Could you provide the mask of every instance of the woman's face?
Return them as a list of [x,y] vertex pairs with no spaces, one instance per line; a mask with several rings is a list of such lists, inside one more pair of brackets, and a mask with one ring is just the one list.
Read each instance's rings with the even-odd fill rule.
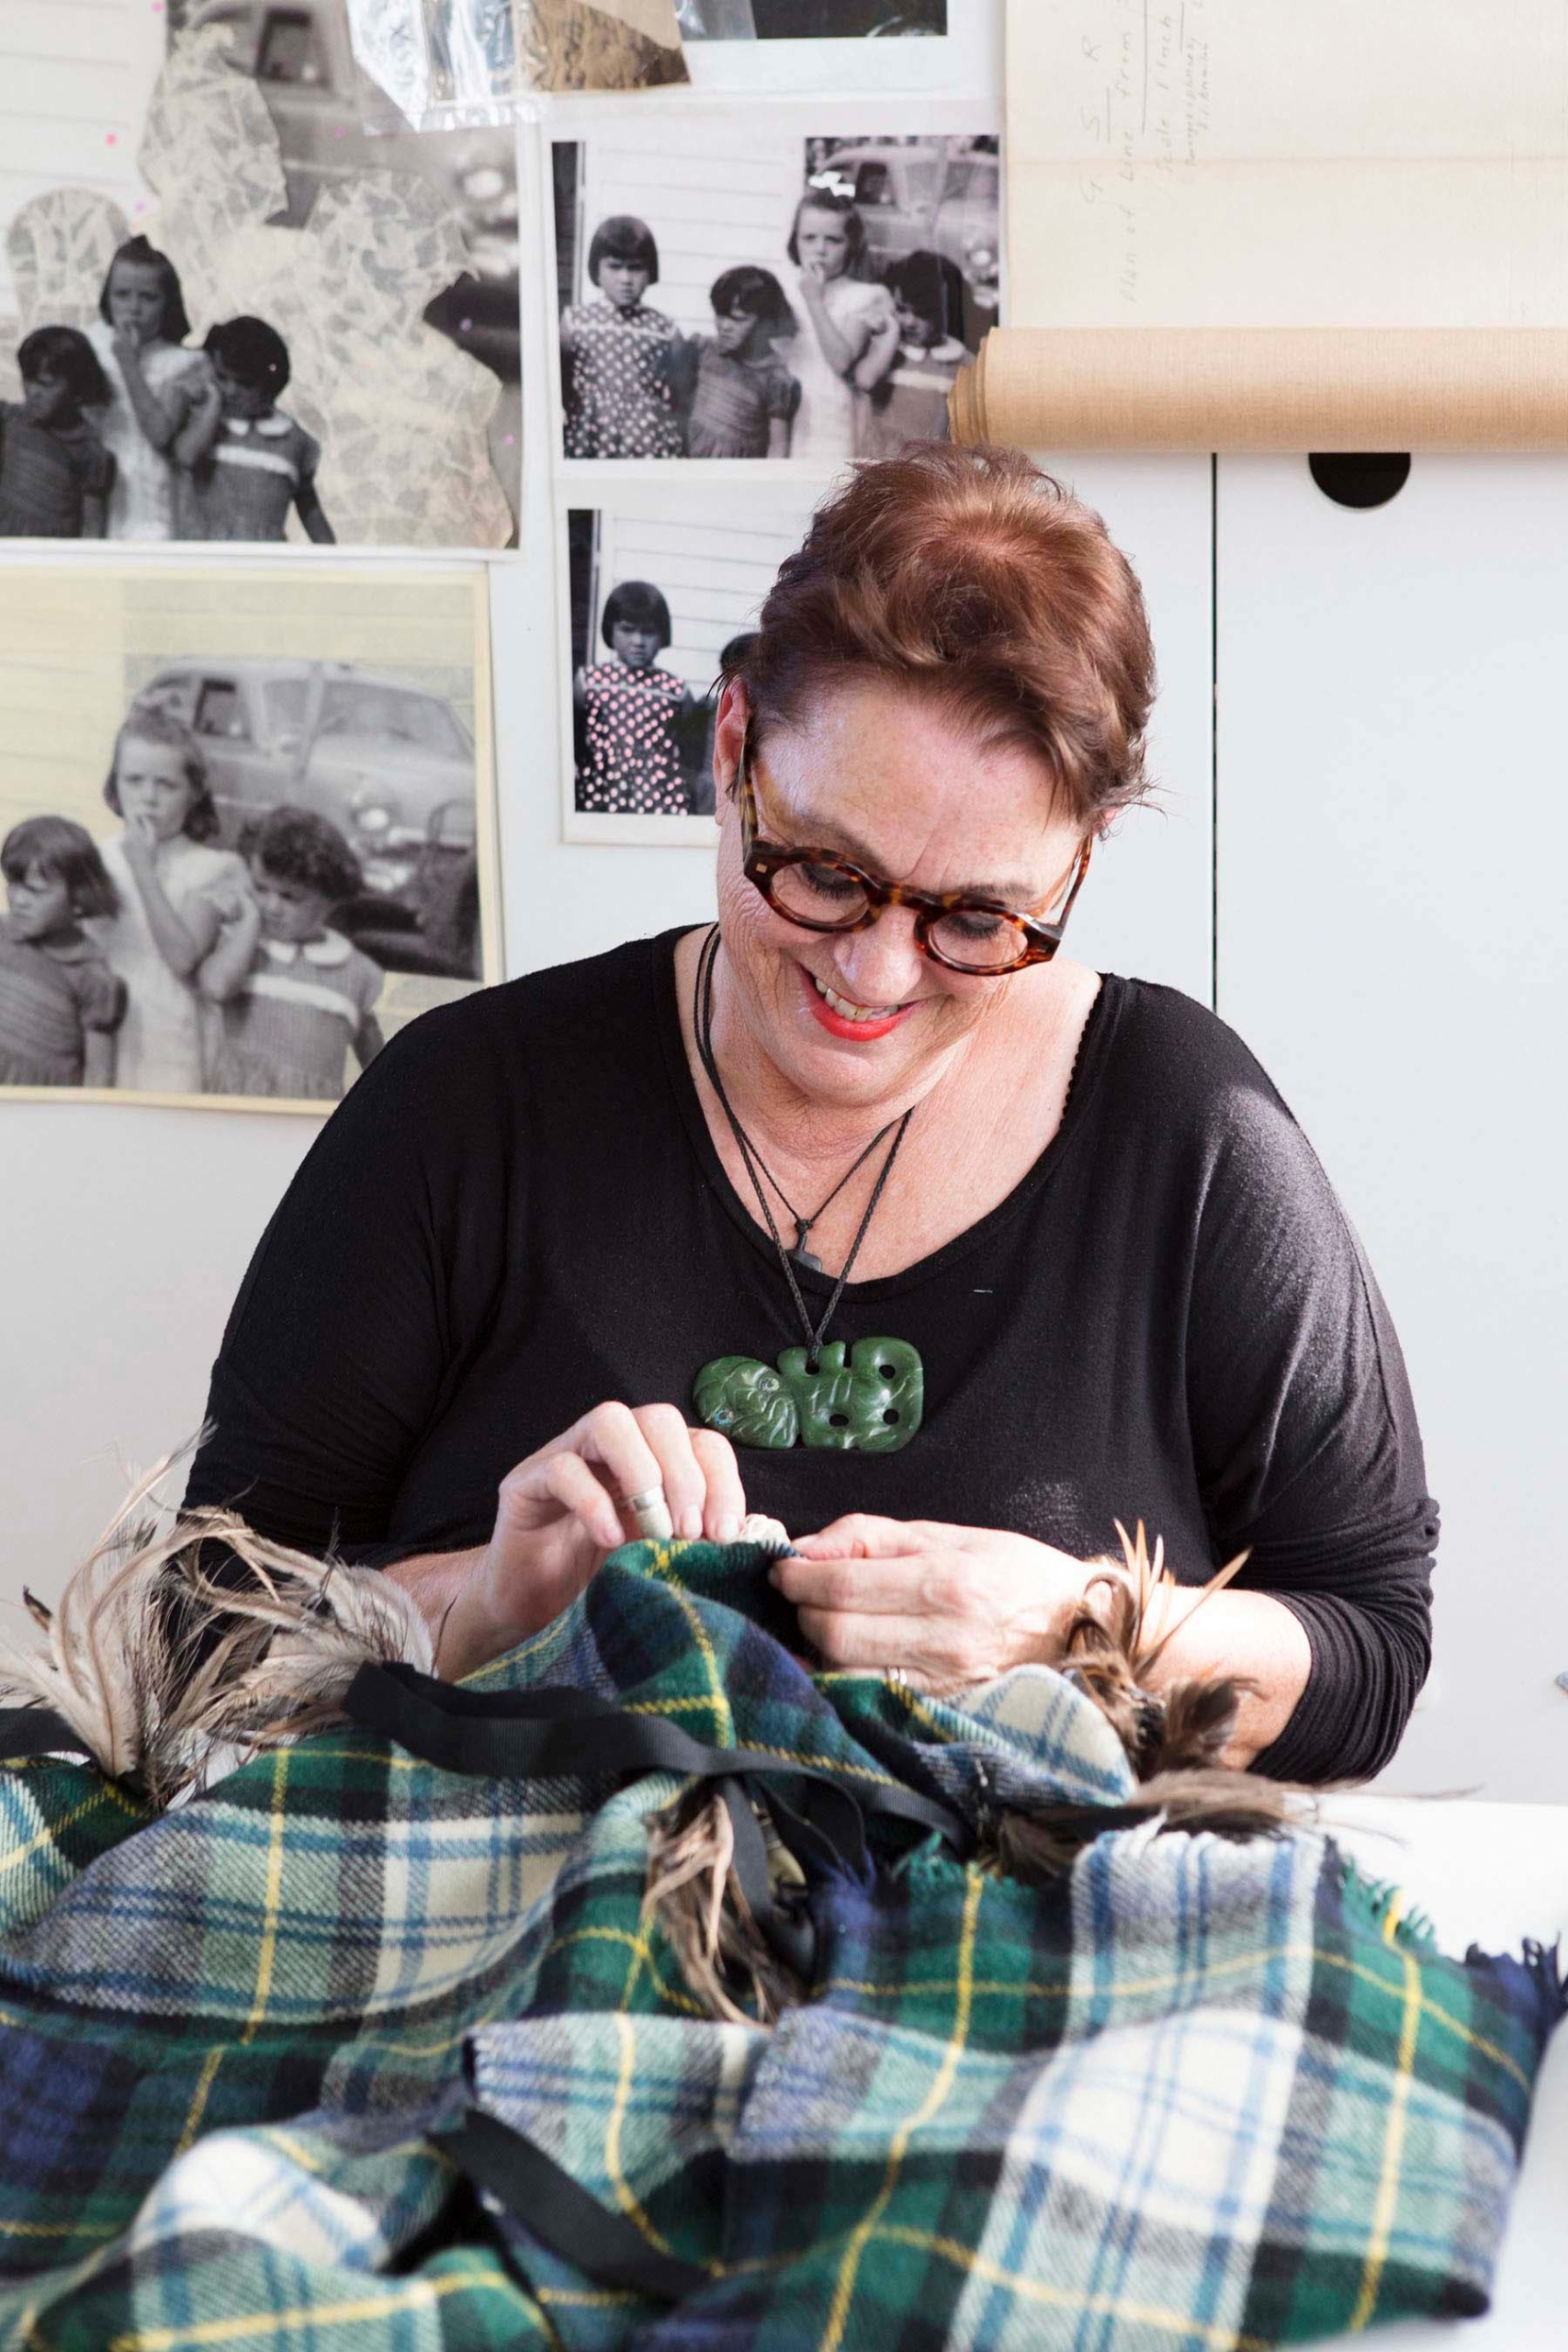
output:
[[645,264],[607,255],[601,262],[598,274],[598,287],[615,309],[622,311],[634,310],[641,301],[649,283],[649,271]]
[[807,205],[799,215],[795,240],[802,270],[808,276],[829,281],[842,276],[852,259],[847,216]]
[[14,934],[28,942],[48,937],[70,925],[74,919],[69,887],[63,879],[35,860],[19,877],[7,877],[8,910]]
[[144,741],[130,735],[121,742],[116,767],[116,786],[122,815],[128,825],[137,819],[145,820],[158,842],[172,840],[182,832],[196,795],[186,772],[184,756],[177,745]]
[[[1049,775],[1037,756],[1013,746],[987,748],[933,705],[879,681],[841,686],[826,695],[800,726],[771,731],[751,763],[761,836],[781,845],[836,848],[881,880],[903,882],[931,895],[962,888],[1025,911],[1050,912],[1061,903],[1082,839],[1078,826],[1053,809]],[[953,1051],[1021,992],[1050,989],[1053,967],[1040,965],[998,979],[956,974],[919,953],[911,912],[889,907],[868,930],[835,934],[809,932],[775,914],[742,872],[739,808],[721,788],[717,906],[739,1013],[755,1045],[793,1086],[827,1107],[914,1102],[941,1075]],[[716,773],[724,779],[735,773],[744,729],[744,695],[733,687],[723,697],[716,740]]]
[[162,273],[153,265],[118,260],[111,267],[107,297],[110,324],[117,332],[123,332],[140,345],[157,339],[163,333],[164,306]]

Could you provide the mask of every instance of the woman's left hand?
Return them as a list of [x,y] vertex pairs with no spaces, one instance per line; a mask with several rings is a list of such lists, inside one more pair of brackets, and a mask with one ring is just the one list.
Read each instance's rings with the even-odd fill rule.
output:
[[911,1683],[936,1693],[984,1683],[1021,1664],[1058,1664],[1066,1631],[1091,1577],[1104,1574],[1103,1563],[1088,1564],[1027,1537],[1000,1531],[852,1514],[795,1543],[800,1557],[779,1559],[772,1573],[776,1588],[799,1609],[801,1629],[830,1667],[902,1670]]

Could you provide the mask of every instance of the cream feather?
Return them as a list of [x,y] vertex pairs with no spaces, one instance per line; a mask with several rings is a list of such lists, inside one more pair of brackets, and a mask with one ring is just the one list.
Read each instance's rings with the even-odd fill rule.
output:
[[[56,1711],[107,1775],[133,1788],[154,1809],[164,1809],[258,1749],[337,1719],[347,1683],[366,1662],[406,1662],[429,1672],[434,1659],[430,1632],[410,1595],[378,1573],[321,1560],[262,1539],[232,1512],[200,1511],[175,1516],[160,1503],[159,1490],[181,1456],[170,1455],[134,1483],[128,1499],[69,1580],[54,1610],[25,1591],[25,1604],[45,1640],[32,1646],[0,1636],[0,1703]],[[224,1562],[221,1579],[211,1573],[216,1548]]]

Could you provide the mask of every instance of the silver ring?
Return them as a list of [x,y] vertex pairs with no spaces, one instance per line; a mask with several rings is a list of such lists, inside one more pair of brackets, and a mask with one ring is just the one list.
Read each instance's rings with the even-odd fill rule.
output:
[[626,1498],[626,1506],[635,1519],[640,1535],[647,1541],[666,1542],[673,1538],[673,1523],[662,1484],[657,1484]]

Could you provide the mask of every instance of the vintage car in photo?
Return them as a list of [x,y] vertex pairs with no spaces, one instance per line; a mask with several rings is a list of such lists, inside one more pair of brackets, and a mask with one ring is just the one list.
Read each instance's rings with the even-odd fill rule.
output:
[[973,347],[996,319],[999,291],[1000,164],[996,151],[934,139],[901,142],[863,141],[835,147],[810,171],[808,184],[852,198],[865,224],[869,250],[881,266],[919,250],[933,251],[958,267],[965,285],[965,340]]
[[378,961],[395,969],[479,978],[475,747],[468,730],[447,698],[355,665],[312,662],[189,659],[168,662],[139,690],[135,704],[165,707],[190,727],[202,746],[226,843],[233,845],[247,820],[284,803],[310,809],[338,826],[361,863],[363,891],[333,916]]

